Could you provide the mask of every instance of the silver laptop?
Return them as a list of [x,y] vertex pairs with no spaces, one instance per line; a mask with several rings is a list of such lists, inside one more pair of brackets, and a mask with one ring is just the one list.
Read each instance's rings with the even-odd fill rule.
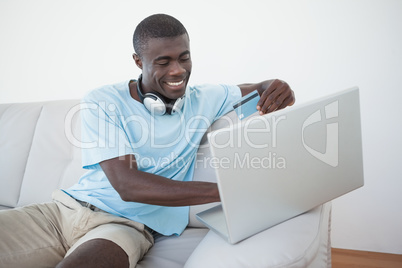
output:
[[209,143],[214,163],[221,200],[220,205],[197,214],[199,220],[233,244],[284,221],[303,213],[315,207],[360,187],[364,185],[359,98],[359,89],[355,87],[302,105],[291,107],[263,116],[256,114],[229,127],[216,130],[208,134]]

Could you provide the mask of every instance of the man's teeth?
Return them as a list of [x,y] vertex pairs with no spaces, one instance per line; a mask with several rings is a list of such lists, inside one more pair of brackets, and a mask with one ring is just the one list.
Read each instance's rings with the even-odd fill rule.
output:
[[167,82],[168,85],[173,86],[177,86],[181,85],[184,81],[183,79],[182,81],[176,82]]

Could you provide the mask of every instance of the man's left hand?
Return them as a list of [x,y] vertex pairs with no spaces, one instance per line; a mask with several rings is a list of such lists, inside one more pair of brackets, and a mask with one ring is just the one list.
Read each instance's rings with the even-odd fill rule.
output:
[[293,91],[287,83],[283,81],[278,79],[270,80],[262,84],[262,88],[258,91],[263,90],[263,93],[260,92],[260,99],[257,105],[257,109],[261,115],[285,108],[285,107],[293,105],[295,102],[295,97]]

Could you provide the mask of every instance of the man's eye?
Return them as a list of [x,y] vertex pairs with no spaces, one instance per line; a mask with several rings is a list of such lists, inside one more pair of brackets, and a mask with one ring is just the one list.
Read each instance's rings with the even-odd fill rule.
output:
[[161,61],[156,63],[159,65],[165,66],[169,64],[169,62],[167,61]]

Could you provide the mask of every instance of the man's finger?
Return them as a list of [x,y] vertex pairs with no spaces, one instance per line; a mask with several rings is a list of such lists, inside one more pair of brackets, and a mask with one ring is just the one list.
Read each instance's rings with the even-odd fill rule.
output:
[[277,87],[282,81],[275,79],[263,92],[259,101],[257,104],[260,108],[262,108],[267,98],[275,91]]

